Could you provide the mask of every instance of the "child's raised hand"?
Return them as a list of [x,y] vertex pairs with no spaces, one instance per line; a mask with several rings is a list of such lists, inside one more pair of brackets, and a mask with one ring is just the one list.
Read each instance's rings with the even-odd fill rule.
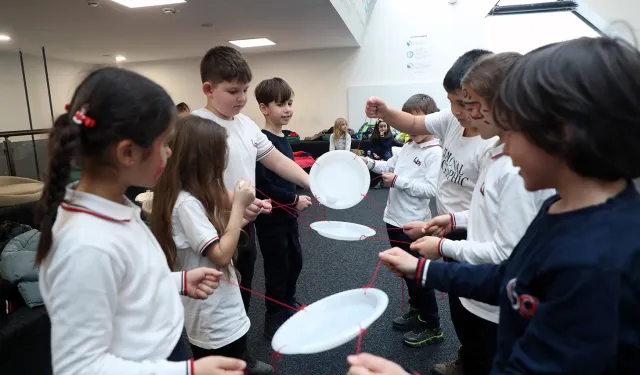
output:
[[383,118],[387,114],[388,108],[384,101],[382,99],[375,97],[370,97],[366,103],[365,112],[368,118]]
[[451,217],[449,214],[437,216],[426,222],[425,229],[425,233],[434,236],[438,237],[442,237],[446,234],[452,231],[452,222]]
[[312,206],[312,202],[311,198],[305,195],[300,195],[298,198],[298,202],[295,208],[299,211],[303,211],[307,209],[308,207]]
[[383,375],[407,375],[407,372],[395,363],[381,357],[374,356],[367,353],[363,353],[361,354],[349,356],[347,359],[350,365],[351,366],[347,375],[372,375],[376,374]]
[[429,236],[425,236],[417,240],[410,245],[410,249],[414,251],[419,252],[423,257],[431,260],[435,260],[441,258],[442,256],[440,252],[439,246],[442,239],[437,237]]
[[222,272],[213,268],[201,267],[185,271],[185,294],[192,298],[204,300],[213,293],[214,289],[218,288],[221,275],[222,277]]
[[412,240],[414,241],[422,236],[426,235],[426,223],[421,221],[415,221],[404,225],[403,228],[404,233]]
[[238,181],[234,190],[234,203],[242,204],[243,207],[247,207],[254,203],[255,197],[254,188],[249,180],[243,179]]
[[232,358],[216,356],[208,356],[194,361],[193,366],[193,375],[244,375],[246,366],[245,362],[241,360]]
[[400,248],[394,247],[379,254],[380,260],[391,272],[398,276],[411,279],[415,278],[415,274],[418,263],[418,259]]

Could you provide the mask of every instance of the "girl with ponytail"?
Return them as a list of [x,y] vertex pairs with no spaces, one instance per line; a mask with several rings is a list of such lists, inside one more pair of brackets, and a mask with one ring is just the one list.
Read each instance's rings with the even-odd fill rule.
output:
[[[48,175],[38,211],[41,234],[36,260],[40,268],[40,288],[51,322],[51,340],[53,373],[57,375],[78,374],[104,375],[129,374],[146,375],[159,374],[176,375],[243,374],[244,361],[220,357],[206,357],[194,362],[188,355],[188,348],[181,338],[184,328],[184,312],[178,293],[197,299],[206,299],[218,285],[219,271],[204,267],[172,273],[161,248],[141,218],[139,208],[123,195],[129,186],[153,187],[161,174],[171,153],[166,144],[177,116],[174,104],[166,92],[155,83],[135,73],[116,68],[104,68],[92,72],[76,89],[67,113],[57,118],[49,137],[49,162]],[[78,183],[68,184],[73,160],[83,168]]]

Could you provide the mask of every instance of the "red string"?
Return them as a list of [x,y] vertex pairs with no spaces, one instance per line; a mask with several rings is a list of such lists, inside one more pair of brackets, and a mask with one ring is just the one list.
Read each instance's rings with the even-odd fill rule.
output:
[[226,279],[221,277],[220,280],[221,280],[231,285],[239,287],[241,289],[249,292],[265,299],[280,305],[295,311],[298,312],[303,310],[307,306],[303,304],[299,307],[301,308],[297,308],[282,302],[274,299],[265,295],[248,288],[245,287]]
[[405,282],[403,278],[400,278],[401,284],[401,312],[405,313],[404,312],[405,308]]
[[356,354],[360,354],[361,348],[362,339],[363,335],[367,334],[367,331],[364,329],[359,325],[360,332],[359,332],[356,349]]
[[366,295],[366,290],[373,287],[377,274],[382,264],[382,262],[383,261],[379,260],[373,274],[369,284],[368,284],[364,286],[363,287],[365,295]]
[[274,375],[277,375],[277,369],[276,358],[281,361],[283,358],[282,359],[282,354],[279,352],[287,345],[285,345],[280,348],[281,349],[275,350],[273,351],[272,355],[272,359],[271,363],[274,370]]
[[380,211],[384,213],[385,210],[376,203],[376,202],[369,198],[367,194],[365,194],[361,193],[362,196],[367,199],[375,205]]

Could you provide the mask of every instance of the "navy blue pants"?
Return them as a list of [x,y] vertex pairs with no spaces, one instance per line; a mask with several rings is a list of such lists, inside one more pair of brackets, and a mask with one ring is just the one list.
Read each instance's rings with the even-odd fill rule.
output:
[[[256,222],[256,230],[260,247],[264,262],[265,284],[266,296],[284,303],[292,304],[296,293],[296,284],[302,269],[303,261],[300,243],[297,218],[276,224],[272,223],[266,224],[262,222]],[[268,313],[277,313],[286,308],[265,298],[266,309]]]
[[[418,310],[420,317],[425,323],[427,327],[432,329],[440,327],[440,320],[437,303],[435,295],[435,290],[431,287],[427,286],[423,287],[418,285],[415,280],[405,279],[409,296],[409,301],[411,306]],[[410,250],[410,244],[412,241],[403,231],[397,227],[387,224],[387,231],[391,246],[400,248],[417,257],[419,255],[417,252]]]

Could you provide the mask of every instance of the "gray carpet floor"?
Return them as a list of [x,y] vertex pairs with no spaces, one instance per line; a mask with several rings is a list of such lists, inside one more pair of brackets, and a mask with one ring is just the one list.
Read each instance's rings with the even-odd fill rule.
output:
[[[299,220],[304,261],[304,267],[298,283],[297,298],[307,305],[327,296],[343,291],[362,287],[370,281],[378,261],[377,253],[390,247],[382,219],[382,210],[386,203],[388,189],[370,190],[366,199],[356,206],[347,210],[333,210],[315,206],[302,214]],[[455,359],[459,345],[450,318],[447,295],[436,291],[445,339],[443,343],[423,348],[416,349],[405,346],[402,340],[402,333],[394,330],[391,325],[391,320],[401,313],[402,290],[401,281],[382,266],[373,286],[386,292],[389,298],[389,305],[386,311],[370,328],[362,340],[361,351],[379,355],[426,374],[433,364]],[[356,351],[357,339],[330,351],[312,355],[301,355],[283,356],[281,360],[276,360],[277,373],[281,375],[305,374],[316,375],[345,375],[348,369],[346,357]],[[308,227],[308,224],[325,218],[331,220],[359,223],[377,229],[376,239],[371,238],[356,242],[345,242],[332,240],[322,237]],[[264,300],[254,294],[249,313],[252,325],[249,335],[249,348],[255,357],[266,362],[272,362],[272,350],[270,344],[262,335],[264,316]],[[264,275],[261,255],[259,254],[252,289],[264,293]],[[405,302],[409,298],[405,293]]]

